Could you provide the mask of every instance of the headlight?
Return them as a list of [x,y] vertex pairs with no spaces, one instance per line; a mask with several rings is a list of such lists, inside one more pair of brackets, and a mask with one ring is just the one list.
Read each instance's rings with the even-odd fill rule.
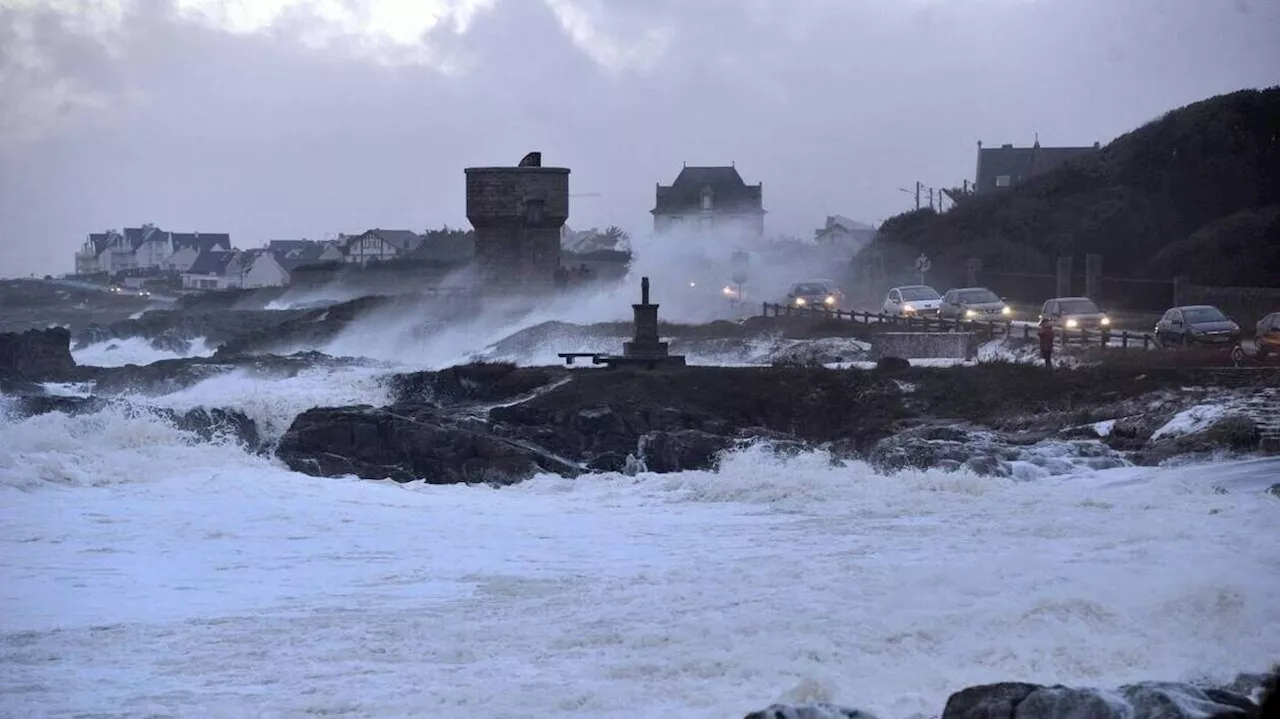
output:
[[734,290],[731,287],[727,286],[722,289],[723,294],[727,296],[731,296],[734,294]]
[[1068,319],[1066,322],[1066,328],[1076,328],[1078,325],[1078,321],[1074,319]]
[[828,296],[824,299],[824,303],[828,305],[834,305],[837,299],[833,296]]
[[802,297],[797,297],[795,300],[796,305],[801,306],[807,304],[805,299]]
[[1007,316],[1012,314],[1012,310],[1009,306],[1004,306],[1001,311],[1001,315],[1002,314]]
[[966,309],[963,315],[968,318],[972,318],[977,316],[977,312],[971,309]]
[[690,280],[689,285],[691,288],[696,287],[696,283],[695,281],[691,281]]
[[1100,323],[1103,326],[1108,326],[1111,324],[1111,320],[1107,317],[1103,316],[1105,317],[1101,318]]
[[905,304],[903,307],[903,311],[908,312],[914,312],[915,310],[914,306],[910,304]]

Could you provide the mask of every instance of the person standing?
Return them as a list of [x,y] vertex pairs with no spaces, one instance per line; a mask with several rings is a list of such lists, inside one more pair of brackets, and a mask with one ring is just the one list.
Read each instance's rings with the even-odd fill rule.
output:
[[1040,353],[1047,369],[1052,369],[1052,359],[1054,339],[1054,331],[1053,326],[1048,318],[1042,318],[1039,325],[1038,333]]

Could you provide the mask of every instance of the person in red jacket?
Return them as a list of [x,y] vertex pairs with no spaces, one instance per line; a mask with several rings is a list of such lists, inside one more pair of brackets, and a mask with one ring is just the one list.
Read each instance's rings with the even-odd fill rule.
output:
[[1045,364],[1046,368],[1052,369],[1052,360],[1054,336],[1054,331],[1051,323],[1048,318],[1043,318],[1039,324],[1038,335],[1041,356]]

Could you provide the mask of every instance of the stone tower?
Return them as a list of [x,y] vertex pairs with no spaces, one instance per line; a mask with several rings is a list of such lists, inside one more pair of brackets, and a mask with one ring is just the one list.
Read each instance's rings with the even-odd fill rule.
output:
[[466,214],[475,230],[475,262],[482,282],[491,287],[520,291],[551,291],[560,261],[560,234],[569,212],[568,168],[541,166],[541,152],[530,152],[516,167],[466,167]]

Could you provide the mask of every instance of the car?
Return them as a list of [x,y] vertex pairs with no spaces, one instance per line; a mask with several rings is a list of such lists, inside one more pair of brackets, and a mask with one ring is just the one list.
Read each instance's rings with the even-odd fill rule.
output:
[[1041,308],[1040,320],[1048,319],[1053,326],[1068,329],[1109,329],[1112,323],[1111,319],[1088,297],[1061,297],[1047,300]]
[[1239,343],[1241,336],[1240,327],[1215,306],[1207,305],[1190,305],[1170,308],[1156,324],[1154,330],[1156,345],[1164,347],[1197,345],[1204,346],[1232,346]]
[[1248,343],[1242,341],[1236,345],[1233,351],[1233,357],[1238,363],[1250,356],[1257,361],[1264,361],[1272,357],[1280,357],[1280,312],[1275,312],[1264,317],[1256,323],[1254,340]]
[[824,279],[816,279],[795,283],[787,295],[786,305],[805,308],[834,310],[840,309],[843,299],[843,294],[832,280]]
[[939,316],[944,318],[967,319],[1007,320],[1012,318],[1014,312],[1003,299],[987,288],[983,287],[952,288],[944,294],[939,309]]
[[890,289],[882,306],[884,314],[892,316],[925,316],[937,314],[942,300],[941,295],[932,287],[925,285],[910,285],[897,287]]

